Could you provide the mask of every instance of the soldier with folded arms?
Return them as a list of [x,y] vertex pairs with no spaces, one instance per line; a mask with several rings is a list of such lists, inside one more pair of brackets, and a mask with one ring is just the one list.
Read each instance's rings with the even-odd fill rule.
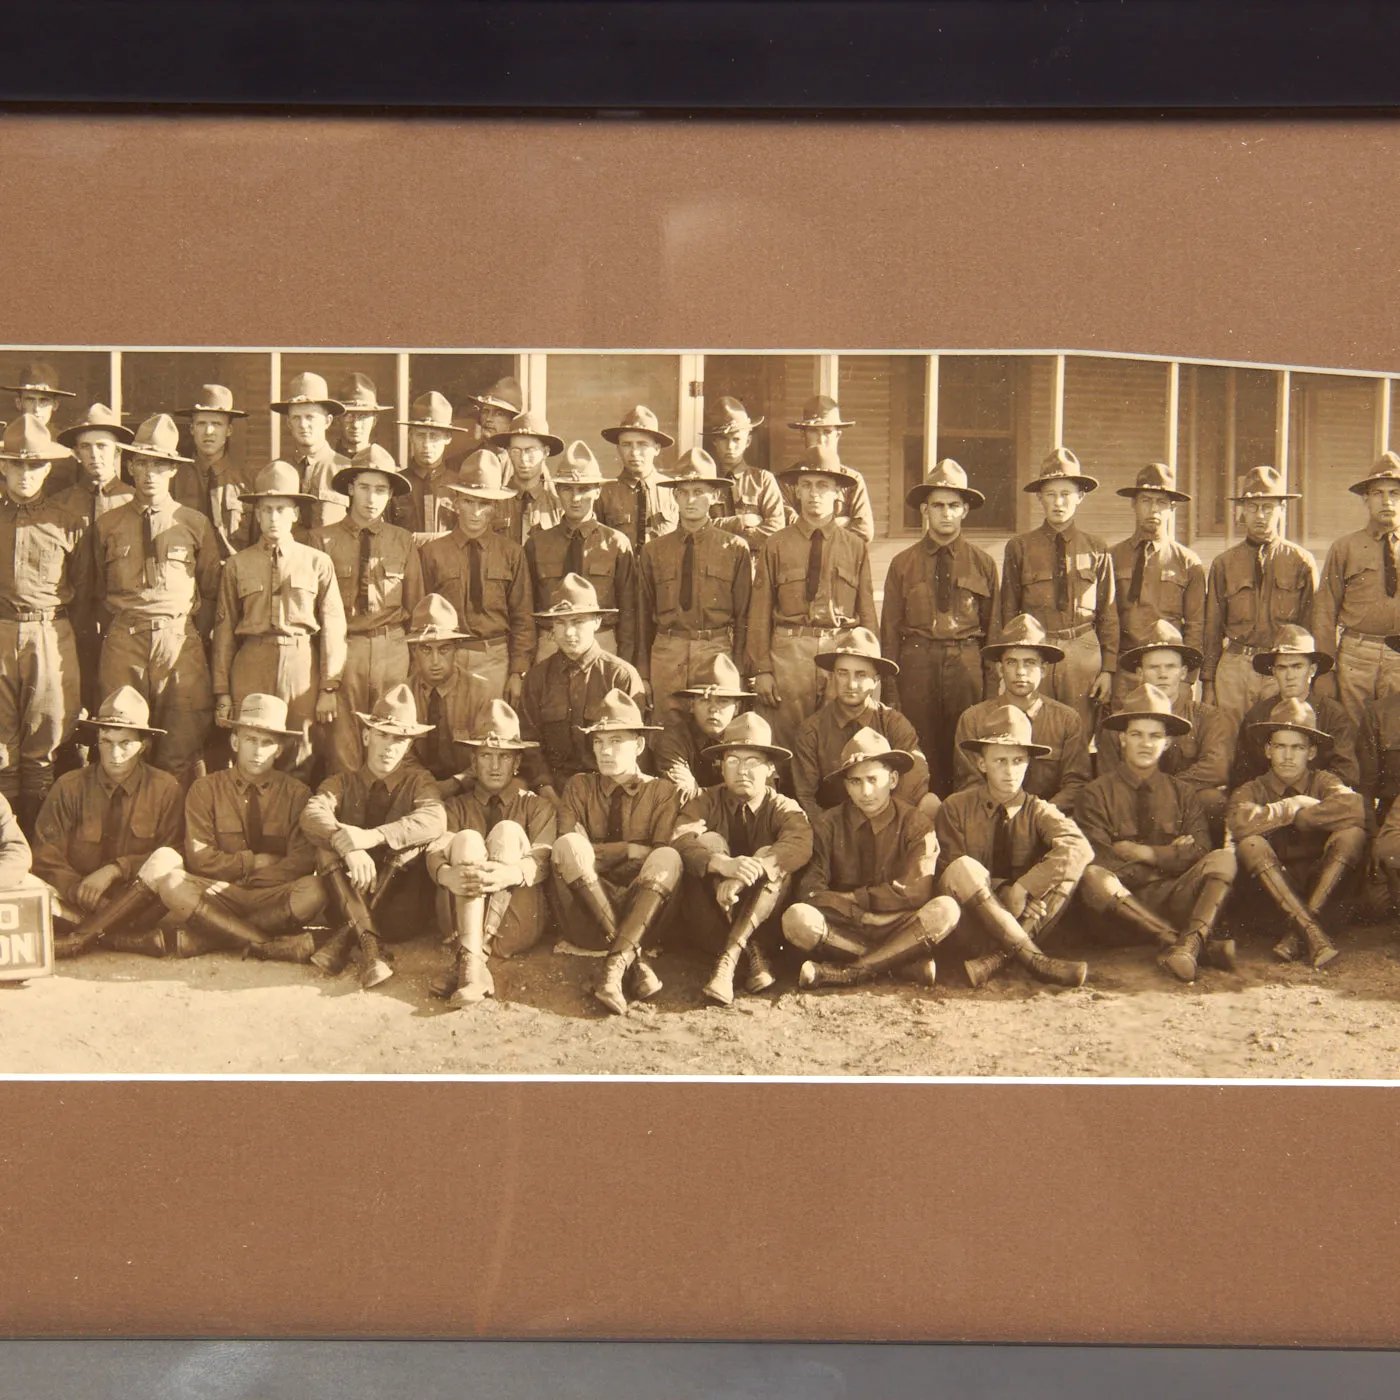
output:
[[1048,957],[1039,945],[1059,923],[1094,850],[1075,822],[1050,803],[1024,790],[1025,773],[1032,758],[1045,755],[1045,746],[1033,742],[1030,718],[1018,706],[1004,705],[985,713],[973,734],[960,742],[974,757],[983,779],[978,786],[952,794],[940,807],[935,826],[939,849],[938,893],[952,897],[962,908],[961,926],[968,927],[983,947],[989,942],[996,951],[964,961],[969,983],[980,987],[1011,961],[1020,962],[1036,980],[1068,987],[1082,986],[1088,972],[1086,963]]
[[1078,803],[1078,823],[1094,847],[1094,861],[1084,873],[1080,886],[1082,902],[1095,914],[1106,915],[1127,926],[1132,941],[1153,940],[1159,949],[1162,965],[1183,982],[1194,981],[1199,961],[1234,971],[1234,940],[1214,940],[1213,931],[1236,876],[1236,856],[1231,848],[1216,849],[1198,791],[1182,777],[1169,775],[1160,765],[1171,738],[1190,734],[1192,722],[1175,712],[1168,694],[1149,683],[1130,692],[1104,725],[1122,738],[1118,764],[1085,788]]
[[934,894],[934,881],[939,849],[931,818],[895,794],[902,778],[915,767],[914,754],[892,748],[886,736],[865,727],[852,736],[826,780],[845,789],[842,803],[820,814],[813,827],[814,856],[797,880],[796,900],[782,917],[785,941],[809,955],[799,971],[799,986],[861,983],[887,971],[921,985],[933,985],[937,972],[930,952],[957,924],[960,910],[954,900]]
[[229,454],[232,421],[248,417],[247,413],[234,407],[232,391],[220,384],[203,384],[194,404],[174,411],[173,418],[186,419],[194,453],[193,461],[178,465],[172,485],[172,495],[182,505],[206,515],[213,527],[224,559],[253,542],[253,514],[243,506],[241,495],[252,486],[252,473]]
[[596,771],[575,773],[564,785],[559,806],[559,835],[552,850],[555,891],[561,926],[573,938],[581,937],[609,950],[594,996],[613,1014],[626,1014],[630,1000],[649,1000],[663,985],[645,956],[644,943],[658,927],[681,881],[682,857],[671,846],[679,808],[677,792],[668,781],[641,773],[639,764],[649,736],[658,728],[644,723],[635,699],[618,689],[606,694],[595,721],[583,731],[593,745]]
[[1023,613],[1006,622],[997,640],[982,647],[983,662],[1000,679],[1003,693],[996,699],[984,700],[962,711],[955,732],[955,770],[958,790],[981,787],[985,778],[977,761],[982,750],[965,744],[979,733],[992,713],[1009,703],[1022,711],[1030,722],[1032,742],[1044,751],[1031,756],[1023,783],[1024,791],[1044,799],[1071,816],[1080,790],[1093,778],[1092,761],[1080,711],[1042,693],[1040,687],[1046,668],[1064,660],[1063,649],[1048,640],[1045,630],[1034,618]]
[[734,979],[741,957],[747,961],[746,991],[755,995],[775,982],[766,954],[778,942],[778,918],[794,878],[813,856],[812,830],[798,803],[776,792],[775,782],[780,764],[792,757],[788,751],[772,744],[770,727],[759,715],[747,714],[735,719],[706,753],[720,765],[722,782],[696,795],[683,806],[672,841],[687,871],[683,889],[684,929],[694,942],[719,957],[703,995],[724,1006],[734,1001]]
[[710,452],[723,476],[731,481],[729,502],[714,506],[718,527],[742,536],[756,559],[765,539],[784,527],[787,521],[787,513],[779,483],[770,471],[749,464],[745,459],[755,429],[765,421],[763,416],[752,420],[741,401],[729,396],[722,396],[708,407],[704,434]]
[[1361,796],[1332,773],[1315,766],[1327,742],[1310,704],[1296,698],[1278,701],[1266,722],[1255,724],[1255,732],[1263,739],[1271,771],[1232,792],[1225,817],[1240,866],[1255,878],[1292,927],[1272,950],[1282,961],[1305,959],[1318,969],[1339,955],[1318,917],[1345,878],[1364,861],[1367,839]]
[[692,674],[690,685],[672,696],[683,708],[672,712],[654,746],[654,765],[658,775],[668,778],[676,787],[683,803],[697,796],[701,790],[715,786],[724,780],[714,746],[737,716],[743,701],[756,699],[755,693],[744,689],[739,670],[729,656],[720,653]]

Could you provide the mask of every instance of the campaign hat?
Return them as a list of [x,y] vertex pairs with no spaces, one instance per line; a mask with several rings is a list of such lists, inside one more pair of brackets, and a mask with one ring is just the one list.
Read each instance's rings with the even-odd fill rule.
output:
[[474,748],[504,751],[522,751],[541,747],[536,741],[522,740],[520,722],[516,711],[502,699],[492,699],[477,718],[471,733],[453,735],[457,743]]
[[702,757],[709,759],[719,759],[730,750],[741,748],[758,750],[778,761],[786,761],[792,758],[792,752],[784,747],[774,744],[771,726],[767,720],[755,712],[748,712],[735,717],[725,729],[717,741],[702,750]]
[[511,445],[511,438],[515,436],[535,436],[546,446],[547,455],[553,457],[564,451],[564,440],[550,432],[548,422],[542,414],[523,412],[516,415],[508,429],[487,439],[487,445],[506,453]]
[[801,415],[797,420],[788,422],[789,427],[796,430],[819,427],[834,427],[843,428],[855,426],[855,420],[843,420],[837,401],[828,396],[819,394],[808,400],[802,410]]
[[313,505],[319,498],[302,490],[299,474],[296,467],[281,459],[272,462],[261,470],[254,479],[253,490],[241,493],[240,500],[246,502],[275,497]]
[[1190,721],[1174,712],[1171,701],[1162,689],[1149,684],[1143,684],[1130,691],[1123,699],[1119,707],[1103,721],[1105,728],[1121,732],[1135,719],[1148,718],[1162,720],[1169,736],[1181,736],[1191,733],[1193,726]]
[[721,396],[708,408],[703,431],[705,435],[720,435],[736,429],[753,429],[763,424],[765,417],[752,418],[741,401],[731,396]]
[[661,726],[646,724],[635,700],[619,688],[614,687],[603,697],[598,716],[591,725],[580,726],[580,731],[588,735],[611,732],[660,732]]
[[468,401],[480,407],[493,407],[518,415],[522,413],[524,408],[524,400],[521,385],[515,377],[508,376],[497,380],[480,395],[467,395]]
[[548,609],[533,612],[535,619],[551,621],[577,616],[614,616],[619,610],[599,607],[596,589],[589,580],[576,573],[567,573],[557,586],[555,601]]
[[1387,450],[1381,454],[1367,477],[1351,485],[1349,489],[1352,493],[1362,496],[1366,495],[1371,486],[1383,483],[1400,485],[1400,456],[1393,451]]
[[916,509],[936,490],[951,490],[961,495],[971,509],[977,509],[985,504],[985,494],[969,486],[966,470],[952,458],[943,458],[928,468],[922,481],[909,490],[906,496],[906,504]]
[[58,374],[53,365],[40,361],[32,361],[27,364],[19,377],[20,383],[0,386],[0,389],[16,393],[30,392],[46,394],[52,396],[76,398],[76,392],[60,388]]
[[1023,612],[1008,620],[996,635],[997,640],[983,645],[980,650],[982,658],[998,662],[1008,650],[1020,648],[1037,650],[1045,664],[1052,665],[1064,660],[1065,654],[1061,647],[1049,640],[1047,631],[1037,618]]
[[421,598],[412,611],[405,640],[408,645],[466,640],[472,635],[461,630],[459,616],[451,601],[437,593],[430,593]]
[[161,413],[150,416],[142,422],[130,441],[119,444],[119,450],[129,456],[153,458],[175,464],[190,463],[193,459],[179,453],[179,427],[170,415]]
[[268,693],[252,692],[243,697],[236,715],[229,719],[220,722],[221,727],[232,729],[252,729],[286,738],[303,738],[303,731],[288,728],[288,702],[280,697]]
[[418,737],[434,731],[434,725],[419,723],[413,693],[407,684],[400,683],[387,691],[375,705],[370,713],[356,712],[356,717],[369,728],[397,737]]
[[1249,728],[1265,741],[1275,733],[1284,730],[1300,732],[1320,745],[1332,745],[1332,736],[1319,729],[1315,710],[1310,703],[1297,699],[1286,699],[1278,702],[1271,710],[1267,720],[1251,722]]
[[575,439],[565,450],[563,463],[553,471],[553,481],[556,488],[567,485],[578,486],[601,486],[605,480],[596,457],[586,443]]
[[1033,742],[1031,721],[1024,711],[1011,703],[997,705],[977,718],[972,736],[961,741],[960,746],[965,752],[978,753],[990,746],[1008,746],[1025,748],[1033,758],[1044,756],[1052,752],[1051,747]]
[[1317,667],[1317,675],[1324,675],[1333,669],[1335,662],[1333,657],[1318,649],[1314,635],[1305,628],[1297,624],[1280,624],[1276,631],[1274,646],[1268,650],[1257,652],[1253,658],[1253,667],[1259,674],[1269,675],[1280,656],[1300,656],[1309,658]]
[[333,490],[343,495],[349,495],[355,480],[361,473],[369,471],[378,472],[389,478],[393,497],[399,497],[411,493],[411,484],[400,470],[392,455],[382,445],[371,443],[368,447],[355,454],[348,466],[341,468],[334,473],[331,483]]
[[455,479],[450,479],[445,483],[450,490],[465,496],[488,501],[505,501],[514,499],[515,493],[503,485],[505,466],[498,454],[488,448],[479,448],[468,456],[458,467]]
[[818,653],[814,659],[816,666],[829,672],[834,670],[836,660],[843,655],[872,661],[878,674],[884,677],[898,676],[900,668],[894,660],[882,657],[879,639],[872,630],[860,626],[839,631],[836,636],[831,650]]
[[181,418],[191,418],[200,412],[217,412],[225,414],[230,418],[247,418],[247,412],[234,407],[232,390],[222,384],[206,384],[201,386],[193,405],[173,410],[173,416]]
[[34,414],[24,413],[8,424],[0,441],[0,460],[28,462],[51,462],[68,460],[74,456],[71,450],[53,438],[44,424]]
[[293,406],[307,404],[319,404],[334,416],[344,412],[344,405],[338,400],[331,398],[325,377],[312,372],[303,372],[296,375],[291,381],[287,397],[270,405],[272,410],[283,413]]
[[822,777],[822,786],[833,785],[841,780],[854,767],[867,760],[878,760],[900,774],[905,774],[912,770],[917,761],[912,753],[892,747],[886,736],[869,727],[861,727],[848,741],[843,748],[836,768]]
[[122,685],[103,699],[95,715],[86,718],[80,722],[94,730],[103,728],[124,729],[153,736],[167,733],[165,729],[151,725],[149,704],[144,696],[131,685]]
[[657,484],[664,487],[672,488],[686,484],[701,484],[732,491],[733,485],[732,479],[720,473],[714,458],[705,449],[697,447],[689,449],[680,456],[668,476],[662,477]]
[[1119,488],[1116,495],[1132,498],[1145,491],[1153,491],[1163,494],[1176,503],[1188,503],[1191,499],[1190,495],[1177,488],[1177,475],[1174,467],[1160,462],[1152,462],[1140,469],[1131,485]]
[[820,444],[809,449],[799,461],[780,474],[780,480],[793,485],[804,475],[825,475],[841,481],[859,481],[859,474],[841,462],[837,448],[828,444]]
[[398,421],[398,426],[433,428],[454,433],[465,434],[471,430],[456,424],[453,420],[453,406],[445,396],[434,390],[421,395],[414,400],[410,410],[410,419]]
[[1068,480],[1086,493],[1096,490],[1099,484],[1098,480],[1084,473],[1078,458],[1070,449],[1060,446],[1052,450],[1042,461],[1035,477],[1026,482],[1022,487],[1024,493],[1036,493],[1045,485]]
[[1143,642],[1120,653],[1119,664],[1125,672],[1138,669],[1144,656],[1148,651],[1165,649],[1177,651],[1189,671],[1201,667],[1203,657],[1200,651],[1185,644],[1180,630],[1168,620],[1159,618],[1153,622],[1147,631]]
[[755,699],[756,693],[744,690],[739,668],[727,653],[717,652],[692,670],[689,675],[689,686],[671,693],[674,698],[734,699]]
[[77,438],[85,431],[104,430],[112,433],[119,443],[129,443],[134,436],[134,430],[122,423],[119,415],[104,403],[94,403],[89,408],[83,421],[69,426],[56,435],[55,441],[71,448],[75,447]]
[[660,429],[657,415],[646,405],[637,405],[627,412],[618,426],[604,428],[601,433],[604,440],[616,445],[623,432],[633,431],[648,434],[664,449],[675,445],[675,439]]
[[1288,491],[1283,474],[1270,465],[1258,465],[1237,479],[1236,494],[1230,497],[1231,501],[1238,502],[1256,499],[1301,500],[1301,493]]
[[359,371],[351,371],[347,377],[341,399],[342,411],[348,413],[377,413],[392,410],[393,406],[379,403],[376,386],[369,376]]

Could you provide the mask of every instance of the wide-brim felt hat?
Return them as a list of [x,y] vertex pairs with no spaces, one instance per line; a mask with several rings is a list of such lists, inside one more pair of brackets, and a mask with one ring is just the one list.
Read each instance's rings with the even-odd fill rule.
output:
[[1138,472],[1133,484],[1118,489],[1116,493],[1121,497],[1132,498],[1145,491],[1151,491],[1164,495],[1177,504],[1188,503],[1192,500],[1189,494],[1178,489],[1176,484],[1177,478],[1175,470],[1165,463],[1150,463]]
[[78,437],[84,432],[100,430],[110,432],[119,443],[130,443],[136,431],[122,423],[119,416],[105,404],[96,403],[91,405],[83,421],[69,426],[55,435],[55,440],[66,447],[74,448]]
[[1045,486],[1065,481],[1077,486],[1086,494],[1097,489],[1099,485],[1098,480],[1084,473],[1076,455],[1067,448],[1060,447],[1051,451],[1043,460],[1035,477],[1025,483],[1022,488],[1024,493],[1037,493]]
[[[915,766],[917,761],[913,753],[890,746],[886,737],[868,729],[862,729],[855,734],[842,751],[842,757],[837,767],[821,777],[821,787],[828,789],[842,782],[851,769],[866,761],[879,761],[902,775],[909,773]],[[877,745],[866,737],[873,734],[880,741]]]
[[339,469],[332,477],[332,489],[340,494],[349,495],[356,477],[365,472],[377,472],[389,478],[393,497],[399,497],[409,494],[412,488],[390,453],[378,444],[372,444],[353,458],[349,466]]
[[661,732],[661,726],[645,723],[639,706],[632,697],[615,686],[603,697],[598,716],[592,724],[578,726],[579,731],[586,735],[613,732],[634,732],[638,733]]
[[628,412],[618,426],[603,428],[600,434],[602,438],[616,446],[623,432],[637,432],[649,435],[664,449],[675,445],[675,439],[660,429],[657,415],[645,405],[637,405]]
[[1297,624],[1284,624],[1277,629],[1274,646],[1268,650],[1255,653],[1252,659],[1253,668],[1260,674],[1268,676],[1279,657],[1293,657],[1309,659],[1317,666],[1317,675],[1321,676],[1331,671],[1335,663],[1334,658],[1318,649],[1313,635]]
[[837,402],[826,395],[819,395],[805,403],[800,419],[788,422],[788,427],[799,431],[807,428],[828,427],[844,428],[855,426],[856,420],[846,420],[842,418]]
[[1400,486],[1400,456],[1393,451],[1387,450],[1379,458],[1366,478],[1353,484],[1348,488],[1351,492],[1360,496],[1365,496],[1371,486],[1383,483]]
[[517,379],[508,376],[497,381],[479,395],[468,395],[467,400],[479,408],[492,407],[517,415],[524,411],[524,401],[522,387]]
[[707,759],[718,759],[731,750],[740,749],[750,749],[764,753],[779,762],[789,761],[793,756],[791,751],[773,743],[771,725],[761,716],[754,713],[745,713],[732,720],[718,740],[702,750],[702,756]]
[[533,616],[538,620],[555,621],[578,616],[617,616],[619,609],[599,607],[597,593],[592,583],[580,575],[571,573],[565,575],[558,585],[555,601],[549,608],[533,612]]
[[489,448],[479,448],[468,456],[459,466],[455,479],[450,479],[445,483],[452,492],[476,499],[498,502],[514,499],[515,493],[503,484],[505,465],[497,454]]
[[77,398],[76,391],[70,391],[58,387],[58,376],[53,366],[43,362],[29,362],[20,375],[21,383],[0,386],[0,389],[16,393],[33,392],[58,397]]
[[0,439],[0,460],[39,464],[66,461],[74,457],[74,452],[51,436],[46,426],[33,414],[25,413],[7,424]]
[[1035,650],[1046,664],[1057,664],[1065,659],[1064,649],[1049,639],[1047,631],[1037,619],[1028,614],[1019,614],[1008,620],[997,636],[997,640],[983,645],[980,649],[981,658],[998,661],[1011,649]]
[[1144,656],[1151,650],[1169,650],[1178,652],[1188,670],[1196,670],[1202,665],[1203,656],[1199,649],[1186,645],[1178,628],[1165,619],[1158,619],[1152,626],[1145,641],[1120,653],[1120,668],[1126,671],[1138,669]]
[[152,736],[163,735],[167,730],[151,725],[148,701],[133,687],[124,684],[104,698],[95,714],[78,721],[95,731],[105,728],[127,730]]
[[1250,722],[1249,729],[1265,740],[1277,732],[1286,730],[1302,733],[1319,745],[1332,745],[1332,736],[1318,728],[1315,709],[1305,701],[1291,699],[1281,701],[1274,706],[1267,720]]
[[565,448],[564,440],[550,432],[547,421],[535,414],[521,413],[513,420],[510,428],[487,439],[486,444],[502,452],[509,452],[512,438],[518,436],[533,436],[545,445],[548,456],[553,457],[563,452]]
[[689,687],[671,692],[674,698],[731,699],[736,700],[757,698],[756,693],[743,689],[741,672],[736,664],[726,653],[719,652],[698,667],[698,676],[690,681]]
[[1137,687],[1125,696],[1119,708],[1103,720],[1104,728],[1122,732],[1133,720],[1144,719],[1160,720],[1164,725],[1169,736],[1179,737],[1191,733],[1193,726],[1190,721],[1174,712],[1166,694],[1155,686],[1145,684]]
[[370,713],[355,711],[356,717],[367,727],[398,738],[415,738],[434,731],[435,725],[421,723],[417,719],[416,705],[412,692],[407,684],[401,683],[392,687],[378,700]]
[[752,417],[742,402],[732,396],[725,395],[717,399],[709,409],[702,431],[703,435],[720,435],[734,430],[755,429],[766,421],[765,416]]
[[1288,491],[1283,474],[1271,466],[1261,465],[1253,468],[1238,479],[1235,493],[1228,498],[1234,503],[1258,499],[1301,500],[1301,492]]
[[596,457],[586,443],[576,439],[568,445],[564,455],[564,461],[553,470],[552,477],[556,490],[564,486],[601,487],[606,481]]
[[178,452],[179,430],[172,417],[165,414],[156,414],[144,420],[130,441],[119,444],[119,451],[130,457],[145,457],[176,464],[188,464],[194,460]]
[[991,745],[1024,748],[1031,757],[1043,757],[1052,752],[1052,746],[1034,743],[1032,723],[1028,715],[1018,707],[1006,701],[979,717],[978,732],[960,742],[960,747],[967,753],[979,753]]
[[285,412],[293,406],[313,404],[323,407],[334,417],[344,411],[344,406],[340,401],[330,397],[328,387],[323,377],[312,373],[301,373],[294,378],[287,397],[270,405],[271,409],[278,412]]
[[393,405],[379,403],[377,390],[372,380],[361,372],[353,372],[347,379],[341,402],[342,411],[346,413],[376,413],[392,411]]
[[732,492],[734,485],[733,479],[721,473],[713,457],[704,448],[690,448],[678,459],[668,476],[661,477],[656,484],[662,487],[671,488],[692,484],[705,486]]
[[835,449],[825,444],[811,449],[795,464],[778,475],[781,482],[795,484],[803,475],[822,475],[845,481],[855,482],[860,480],[859,474],[841,462]]
[[231,419],[248,417],[248,412],[234,407],[232,393],[225,385],[207,384],[202,386],[195,403],[188,407],[172,410],[172,416],[179,418],[191,418],[201,412],[216,412],[224,414]]
[[928,470],[923,480],[908,491],[905,499],[908,506],[916,509],[936,490],[948,490],[956,492],[967,502],[970,509],[977,509],[985,504],[985,494],[969,486],[965,469],[953,459],[945,457]]
[[219,727],[234,731],[241,729],[249,729],[275,735],[282,738],[304,738],[304,730],[287,728],[287,703],[278,697],[262,693],[251,693],[244,696],[237,713],[231,718],[218,720]]
[[286,499],[300,503],[315,504],[319,498],[302,490],[299,473],[293,464],[278,459],[262,469],[254,479],[253,490],[240,493],[240,500],[244,502],[255,502],[262,499],[279,498]]
[[878,638],[869,629],[858,627],[839,632],[834,639],[832,649],[818,653],[814,659],[814,665],[829,672],[834,670],[837,659],[843,656],[869,661],[875,668],[878,674],[885,677],[898,676],[900,668],[895,661],[882,655]]
[[454,741],[470,748],[518,752],[540,748],[539,742],[522,739],[519,716],[505,700],[493,699],[483,714],[478,716],[475,727],[471,732],[454,734]]
[[452,404],[439,391],[431,391],[416,398],[410,408],[410,419],[397,421],[397,426],[428,428],[459,434],[469,434],[471,430],[454,422]]
[[468,640],[471,634],[460,630],[460,618],[453,604],[441,594],[429,593],[422,597],[414,607],[409,619],[405,640],[409,645],[463,640]]

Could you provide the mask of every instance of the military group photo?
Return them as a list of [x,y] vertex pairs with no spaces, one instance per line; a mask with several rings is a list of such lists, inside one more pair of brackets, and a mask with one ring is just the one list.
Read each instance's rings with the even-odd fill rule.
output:
[[[1318,460],[1305,376],[1277,380],[1264,437],[1250,418],[1251,369],[1229,380],[1213,432],[1210,368],[1151,361],[1171,413],[1160,439],[1122,426],[1133,385],[1074,436],[1089,403],[1074,356],[1034,365],[930,355],[911,368],[845,357],[682,356],[672,383],[660,356],[334,355],[305,352],[70,352],[0,351],[7,416],[0,452],[0,915],[0,1035],[12,1009],[42,1029],[45,997],[123,1047],[101,1065],[180,1070],[167,1047],[140,1058],[167,997],[185,1042],[216,1017],[224,1067],[585,1070],[859,1072],[1210,1073],[1209,1054],[1114,1051],[1137,1000],[1171,1017],[1228,1015],[1243,1057],[1274,1056],[1333,993],[1371,1010],[1400,991],[1393,946],[1400,923],[1400,456],[1389,449],[1390,380],[1364,381],[1370,440],[1348,468]],[[1054,1035],[1057,1020],[1098,1047],[1006,1060],[995,1043]],[[509,1011],[570,1024],[536,1061],[491,1049],[530,1034]],[[983,1047],[940,1065],[939,1015]],[[804,1060],[803,1020],[849,1044]],[[914,1060],[866,1053],[894,1034],[923,1044]],[[617,1027],[619,1059],[598,1050],[597,1027]],[[1032,404],[1043,371],[1051,407]]]

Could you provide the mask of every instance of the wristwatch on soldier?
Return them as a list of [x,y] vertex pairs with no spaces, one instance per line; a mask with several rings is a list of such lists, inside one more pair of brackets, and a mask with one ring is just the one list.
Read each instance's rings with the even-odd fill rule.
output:
[[340,688],[340,681],[335,681],[328,683],[323,683],[320,688],[322,693],[329,694],[336,694]]

